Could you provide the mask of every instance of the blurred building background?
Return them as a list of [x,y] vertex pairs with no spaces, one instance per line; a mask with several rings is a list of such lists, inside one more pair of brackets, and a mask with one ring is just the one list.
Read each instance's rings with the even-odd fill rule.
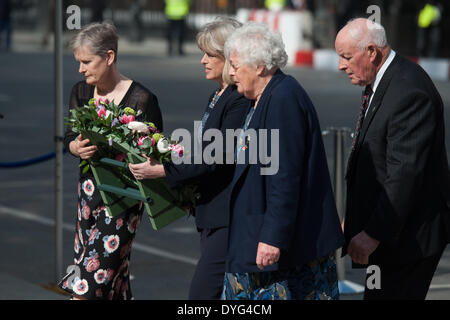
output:
[[[418,56],[417,43],[419,35],[418,20],[418,14],[427,1],[419,0],[286,0],[285,10],[308,10],[312,15],[312,32],[310,36],[314,48],[333,48],[335,35],[341,26],[349,19],[353,17],[369,17],[370,13],[365,12],[370,5],[378,5],[381,9],[381,22],[386,28],[390,44],[403,55]],[[131,41],[140,41],[148,37],[165,37],[166,19],[164,13],[164,0],[64,0],[64,9],[73,4],[81,7],[82,25],[101,19],[112,20],[118,28],[120,35],[126,37]],[[43,45],[48,44],[46,35],[51,35],[52,26],[51,17],[53,1],[45,0],[10,0],[13,6],[12,21],[14,31],[40,31],[43,35]],[[193,40],[195,33],[200,25],[218,15],[234,15],[242,8],[265,8],[265,0],[191,0],[191,6],[190,13],[187,19],[188,31],[187,40]],[[446,0],[432,1],[441,7],[441,18],[437,27],[439,31],[438,57],[450,57],[450,42],[443,40],[450,38],[450,1]]]

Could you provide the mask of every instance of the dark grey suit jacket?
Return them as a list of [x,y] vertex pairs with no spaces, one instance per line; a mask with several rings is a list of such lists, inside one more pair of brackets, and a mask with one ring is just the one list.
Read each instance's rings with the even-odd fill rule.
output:
[[413,62],[397,54],[383,76],[375,93],[365,119],[353,154],[349,160],[347,171],[347,203],[345,223],[345,233],[346,243],[344,254],[351,238],[363,230],[372,237],[380,241],[380,245],[369,258],[369,264],[388,264],[401,263],[436,254],[445,247],[450,238],[450,175],[444,139],[443,101],[431,80],[424,70]]

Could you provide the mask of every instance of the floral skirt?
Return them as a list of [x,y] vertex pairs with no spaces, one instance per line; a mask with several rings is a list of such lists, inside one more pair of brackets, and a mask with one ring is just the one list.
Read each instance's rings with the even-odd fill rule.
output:
[[338,282],[335,256],[333,254],[296,268],[285,270],[249,273],[225,273],[224,286],[222,296],[222,300],[339,300]]
[[78,186],[78,212],[76,220],[76,228],[74,244],[74,264],[67,267],[67,273],[59,283],[60,288],[70,293],[89,299],[127,300],[132,298],[129,274],[129,265],[131,248],[136,232],[141,221],[143,210],[138,205],[114,217],[109,217],[106,208],[96,187],[93,177],[80,178]]

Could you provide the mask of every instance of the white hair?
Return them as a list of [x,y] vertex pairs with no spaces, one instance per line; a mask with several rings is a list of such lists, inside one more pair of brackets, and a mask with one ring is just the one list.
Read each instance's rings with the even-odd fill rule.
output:
[[228,60],[230,55],[233,52],[237,53],[244,64],[248,65],[257,66],[263,64],[268,71],[272,70],[274,68],[281,68],[286,65],[288,58],[282,38],[280,34],[272,31],[264,23],[248,22],[241,27],[237,29],[230,35],[225,44],[225,56]]
[[385,30],[383,26],[373,21],[366,19],[366,28],[359,23],[355,23],[355,19],[348,21],[347,25],[349,33],[356,42],[356,46],[361,50],[365,49],[370,42],[374,43],[378,48],[383,48],[388,44]]

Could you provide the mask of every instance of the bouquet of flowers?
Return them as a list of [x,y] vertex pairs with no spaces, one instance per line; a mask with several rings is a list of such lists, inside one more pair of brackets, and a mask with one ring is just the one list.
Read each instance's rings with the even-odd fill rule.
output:
[[168,187],[164,179],[146,180],[137,181],[128,169],[128,162],[137,163],[147,161],[143,155],[157,159],[160,163],[171,161],[172,156],[182,157],[184,152],[183,147],[163,135],[153,123],[136,121],[142,112],[128,107],[124,108],[106,100],[92,98],[87,105],[72,109],[66,121],[67,125],[71,126],[73,131],[82,135],[83,139],[87,138],[98,147],[95,156],[88,161],[82,161],[79,167],[84,167],[82,172],[92,171],[109,215],[113,216],[142,201],[146,208],[154,229],[159,229],[186,214],[185,210],[193,207],[198,196],[195,186],[187,186],[175,190]]

